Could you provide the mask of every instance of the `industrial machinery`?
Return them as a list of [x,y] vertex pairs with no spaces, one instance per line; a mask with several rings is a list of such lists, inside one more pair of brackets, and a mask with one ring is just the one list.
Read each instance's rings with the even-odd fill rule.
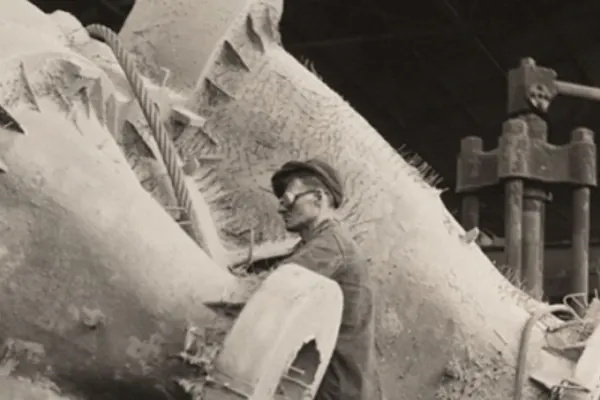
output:
[[[6,56],[0,60],[0,240],[0,338],[3,344],[0,353],[0,397],[27,398],[35,389],[22,396],[8,390],[19,383],[17,376],[42,376],[59,386],[67,385],[83,396],[131,392],[131,398],[155,398],[163,395],[167,384],[204,399],[311,399],[320,383],[335,345],[342,312],[342,295],[338,284],[298,265],[284,265],[252,287],[253,280],[232,274],[228,267],[261,259],[259,246],[240,259],[232,250],[223,257],[211,252],[206,227],[212,220],[204,217],[199,231],[195,218],[203,203],[197,188],[192,188],[194,169],[185,166],[163,124],[179,124],[196,132],[202,119],[176,102],[175,93],[166,93],[168,106],[162,106],[156,85],[143,78],[113,32],[99,25],[84,28],[70,15],[59,12],[51,18],[24,1],[3,6],[0,45]],[[173,206],[161,204],[159,191],[140,186],[141,181],[161,169],[157,176],[166,176]],[[146,157],[133,156],[138,147],[150,152]],[[91,41],[88,32],[107,42]],[[170,208],[180,211],[174,223]],[[20,28],[33,25],[37,28],[23,33]]]
[[478,137],[467,137],[462,140],[457,169],[457,192],[463,194],[461,221],[466,230],[479,225],[479,207],[478,190],[494,185],[503,185],[505,200],[505,235],[504,262],[524,284],[528,293],[535,298],[541,299],[544,291],[544,228],[545,202],[550,199],[547,184],[563,184],[572,187],[572,225],[571,292],[579,294],[587,302],[589,286],[590,188],[597,186],[596,149],[593,132],[585,128],[577,128],[572,131],[570,143],[563,145],[555,145],[547,142],[548,128],[545,116],[554,97],[558,95],[570,95],[592,100],[600,100],[600,89],[559,81],[554,70],[537,66],[533,59],[523,59],[519,67],[509,72],[508,79],[508,119],[503,125],[497,148],[484,152],[482,139]]
[[[505,398],[512,390],[517,339],[527,316],[526,307],[505,298],[515,292],[474,245],[461,240],[459,225],[449,217],[438,195],[356,111],[281,48],[277,28],[283,4],[275,1],[138,1],[119,40],[147,57],[137,66],[107,30],[95,25],[86,29],[68,13],[43,14],[26,1],[4,0],[0,29],[0,203],[0,331],[3,347],[0,356],[0,396],[20,384],[30,390],[20,398],[29,398],[34,389],[54,387],[85,398],[170,399],[170,389],[207,400],[288,398],[294,400],[312,399],[331,356],[340,322],[342,298],[336,283],[296,265],[282,265],[261,282],[233,273],[233,267],[273,256],[268,246],[286,242],[273,197],[259,187],[285,158],[324,155],[337,160],[349,183],[347,217],[369,233],[359,240],[374,267],[370,271],[382,300],[377,323],[377,353],[390,400],[401,391],[405,398]],[[574,378],[597,400],[599,331],[578,347],[578,362],[542,350],[537,320],[551,309],[533,315],[533,340],[523,340],[529,353],[559,371],[550,378],[530,373],[551,389],[564,389],[563,378]],[[512,139],[525,137],[529,124],[511,122]],[[241,232],[251,227],[262,237],[246,239]],[[465,284],[474,273],[483,271],[477,284]],[[220,151],[219,167],[210,166]]]

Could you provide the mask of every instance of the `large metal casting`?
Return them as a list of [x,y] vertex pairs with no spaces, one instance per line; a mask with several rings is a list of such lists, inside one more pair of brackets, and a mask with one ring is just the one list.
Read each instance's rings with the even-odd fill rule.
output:
[[573,187],[572,268],[572,292],[580,294],[587,300],[589,268],[588,252],[590,229],[590,188],[597,186],[596,159],[596,148],[593,132],[586,128],[577,128],[572,131],[570,143],[563,145],[554,145],[547,142],[548,130],[546,113],[553,98],[558,94],[562,94],[600,101],[600,89],[559,81],[555,71],[537,66],[532,59],[523,59],[519,67],[510,71],[508,79],[508,119],[503,125],[497,148],[490,151],[483,151],[483,139],[474,136],[463,138],[457,164],[457,193],[463,193],[461,222],[466,230],[479,225],[479,192],[484,188],[496,185],[504,185],[505,209],[505,262],[524,283],[529,294],[538,299],[543,297],[545,203],[550,199],[547,184],[565,184]]

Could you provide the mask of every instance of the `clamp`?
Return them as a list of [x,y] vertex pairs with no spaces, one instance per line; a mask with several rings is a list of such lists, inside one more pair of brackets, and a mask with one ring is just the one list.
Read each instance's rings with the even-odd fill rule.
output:
[[525,283],[527,291],[535,298],[541,299],[543,295],[543,272],[545,203],[552,199],[546,187],[550,184],[566,184],[573,187],[573,264],[576,269],[573,279],[573,291],[588,294],[589,264],[586,251],[589,246],[589,222],[590,188],[597,186],[596,149],[593,132],[585,127],[572,130],[570,143],[563,145],[555,145],[548,142],[548,125],[546,121],[546,113],[552,100],[560,93],[600,101],[600,89],[556,80],[557,74],[551,69],[539,67],[529,58],[521,61],[521,65],[508,74],[508,101],[507,110],[509,118],[503,125],[497,148],[484,152],[482,139],[474,136],[464,138],[461,142],[461,148],[457,163],[457,177],[456,192],[463,194],[462,209],[462,224],[467,231],[479,224],[479,203],[478,192],[487,187],[503,185],[505,201],[505,252],[506,262]]
[[[600,342],[600,326],[596,325],[590,336],[582,342],[565,348],[578,349],[578,354],[573,361],[559,355],[553,347],[542,348],[542,356],[535,364],[531,372],[527,374],[524,369],[527,364],[527,347],[529,343],[529,335],[534,324],[544,315],[558,311],[567,311],[568,307],[561,305],[553,305],[539,311],[531,316],[523,331],[515,389],[515,400],[521,399],[525,377],[550,391],[551,399],[570,400],[597,400],[600,396]],[[585,323],[587,319],[587,313],[584,319],[574,318],[571,323],[566,322],[546,332],[556,331],[564,327]]]
[[557,80],[557,73],[551,69],[537,66],[535,62],[531,57],[522,59],[519,67],[510,71],[508,77],[508,112],[509,116],[527,114],[532,112],[536,112],[545,114],[547,112],[551,102],[557,95],[563,95],[595,101],[600,101],[600,88],[593,87]]

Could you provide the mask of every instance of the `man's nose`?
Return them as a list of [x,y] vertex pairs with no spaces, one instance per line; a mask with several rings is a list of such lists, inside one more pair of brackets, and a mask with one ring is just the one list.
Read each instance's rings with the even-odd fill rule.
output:
[[280,202],[278,206],[278,213],[282,214],[286,212],[287,211],[287,207],[282,203]]

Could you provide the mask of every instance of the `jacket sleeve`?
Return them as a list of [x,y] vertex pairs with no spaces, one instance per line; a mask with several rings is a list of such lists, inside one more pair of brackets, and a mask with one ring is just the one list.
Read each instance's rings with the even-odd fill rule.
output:
[[339,269],[342,264],[343,256],[341,249],[335,237],[331,235],[317,237],[307,243],[289,257],[283,260],[280,264],[294,263],[304,267],[329,278]]

